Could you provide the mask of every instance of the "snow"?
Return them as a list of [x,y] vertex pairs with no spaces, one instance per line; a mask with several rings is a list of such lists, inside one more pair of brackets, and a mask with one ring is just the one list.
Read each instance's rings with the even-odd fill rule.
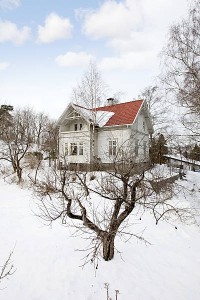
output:
[[99,126],[99,127],[103,127],[109,120],[114,114],[114,112],[104,111],[97,111],[96,114],[96,121]]
[[82,107],[76,106],[76,109],[85,119],[93,121],[95,120],[95,122],[100,128],[104,126],[114,114],[114,112],[103,111],[97,110],[99,111],[93,111]]
[[[111,298],[115,300],[115,290],[119,290],[118,300],[159,300],[199,300],[200,288],[200,232],[198,222],[188,225],[180,223],[176,227],[168,223],[162,222],[156,225],[151,215],[145,213],[140,222],[133,214],[132,221],[132,231],[137,234],[143,232],[143,237],[149,241],[151,245],[146,244],[136,239],[132,238],[125,242],[118,237],[115,245],[120,253],[116,252],[115,257],[112,261],[108,262],[101,260],[96,271],[93,264],[88,264],[83,268],[79,266],[83,264],[84,252],[75,250],[87,248],[87,241],[77,236],[72,238],[72,229],[63,226],[57,222],[51,227],[46,226],[34,214],[34,200],[31,190],[22,189],[14,184],[8,184],[0,180],[1,197],[0,202],[0,266],[6,259],[10,251],[14,250],[12,258],[16,271],[8,280],[4,280],[0,285],[0,300],[48,300],[52,299],[57,300],[65,299],[70,300],[106,300],[106,294],[105,283],[109,283],[109,293]],[[187,180],[180,183],[192,191],[186,200],[183,193],[178,195],[180,201],[188,201],[198,209],[200,205],[200,173],[187,172]]]

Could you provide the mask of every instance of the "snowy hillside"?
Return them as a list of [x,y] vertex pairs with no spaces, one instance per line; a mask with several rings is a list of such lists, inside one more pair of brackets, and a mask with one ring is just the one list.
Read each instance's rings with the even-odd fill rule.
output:
[[[147,214],[143,215],[142,220],[137,222],[133,217],[131,230],[136,234],[143,232],[143,237],[149,241],[151,246],[141,242],[133,237],[125,243],[119,239],[115,242],[117,249],[120,253],[116,252],[114,260],[107,262],[101,260],[96,271],[93,265],[88,264],[83,268],[79,267],[83,262],[84,252],[75,251],[87,247],[87,242],[79,237],[72,237],[69,229],[57,223],[51,228],[44,225],[33,213],[33,199],[30,191],[21,189],[15,185],[9,185],[0,180],[0,187],[1,192],[0,203],[0,266],[6,259],[10,251],[14,249],[12,261],[17,271],[9,279],[1,282],[0,299],[5,300],[64,300],[107,300],[105,283],[109,283],[109,296],[115,300],[115,290],[119,290],[118,300],[199,300],[200,290],[200,229],[197,223],[189,225],[177,223],[177,230],[174,225],[163,222],[156,225],[151,216]],[[179,194],[179,198],[196,208],[200,207],[200,173],[188,173],[187,180],[183,183],[192,191],[186,201],[183,194]]]

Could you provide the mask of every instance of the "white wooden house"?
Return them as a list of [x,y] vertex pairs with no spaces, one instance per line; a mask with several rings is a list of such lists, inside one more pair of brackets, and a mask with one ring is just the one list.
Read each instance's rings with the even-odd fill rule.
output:
[[153,133],[153,129],[150,115],[145,101],[139,100],[116,104],[112,104],[112,99],[109,99],[109,105],[91,110],[72,103],[69,104],[58,120],[59,132],[59,157],[60,161],[66,164],[91,164],[95,161],[99,161],[103,164],[108,164],[112,163],[114,158],[120,153],[124,152],[128,152],[136,162],[147,162],[149,159],[149,136]]

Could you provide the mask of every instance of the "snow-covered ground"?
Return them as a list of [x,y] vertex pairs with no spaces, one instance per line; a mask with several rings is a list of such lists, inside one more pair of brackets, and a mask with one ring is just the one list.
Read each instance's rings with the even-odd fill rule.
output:
[[[9,279],[2,282],[0,288],[0,300],[64,300],[102,300],[107,299],[106,294],[105,283],[109,283],[109,292],[111,299],[115,299],[115,290],[119,290],[118,300],[200,300],[200,229],[198,224],[185,225],[179,223],[176,227],[161,221],[157,226],[149,214],[143,215],[141,223],[134,224],[131,229],[135,233],[139,233],[144,229],[144,236],[152,245],[146,245],[134,238],[125,243],[119,239],[116,242],[117,249],[121,252],[115,254],[115,258],[109,262],[101,260],[96,271],[93,265],[87,264],[84,268],[80,267],[85,253],[74,250],[83,249],[87,246],[87,242],[79,237],[72,237],[69,229],[57,223],[53,224],[52,228],[46,226],[33,214],[33,198],[31,192],[25,189],[21,189],[14,184],[7,184],[0,180],[0,266],[6,259],[10,251],[14,249],[12,260],[17,271]],[[186,199],[196,208],[200,207],[200,174],[188,172],[187,179],[184,184],[191,190],[191,195]],[[179,194],[179,198],[183,198],[183,194]]]

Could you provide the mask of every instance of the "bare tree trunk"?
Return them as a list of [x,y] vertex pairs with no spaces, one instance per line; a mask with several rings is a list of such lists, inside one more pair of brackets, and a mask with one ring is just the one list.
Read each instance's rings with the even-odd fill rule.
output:
[[12,161],[12,165],[14,173],[16,173],[17,169],[17,167],[15,163],[13,162]]
[[17,175],[19,180],[19,184],[21,182],[22,178],[22,168],[21,167],[17,167]]
[[41,164],[42,160],[40,159],[37,165],[37,167],[35,173],[34,180],[34,184],[38,183],[37,182],[37,176],[39,168]]
[[20,163],[21,162],[17,161],[16,168],[17,175],[19,182],[19,184],[22,180],[22,168],[20,167]]
[[113,234],[109,234],[109,233],[105,235],[103,239],[103,257],[105,261],[108,261],[113,259],[114,255],[114,245],[115,235]]

